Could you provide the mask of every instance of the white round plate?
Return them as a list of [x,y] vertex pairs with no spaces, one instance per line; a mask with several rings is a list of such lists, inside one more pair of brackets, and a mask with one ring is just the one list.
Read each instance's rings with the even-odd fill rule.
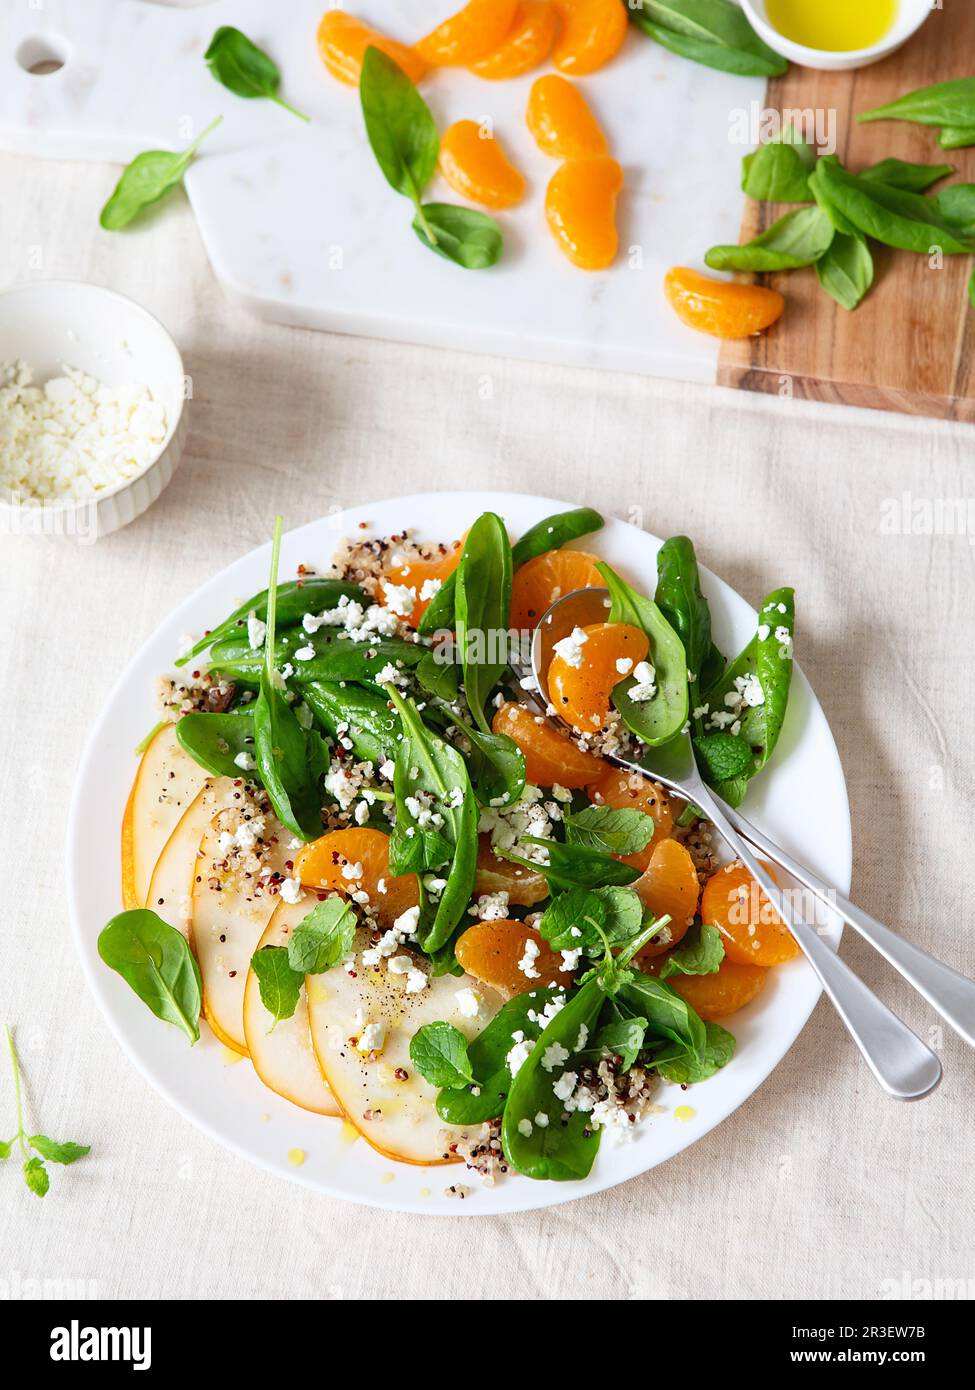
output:
[[[739,1044],[733,1061],[713,1078],[686,1091],[665,1085],[658,1096],[666,1112],[646,1120],[629,1143],[603,1144],[590,1178],[578,1183],[538,1182],[510,1174],[488,1188],[459,1165],[427,1168],[395,1163],[349,1137],[348,1125],[303,1111],[266,1090],[246,1060],[230,1066],[224,1047],[207,1031],[192,1050],[178,1031],[159,1022],[97,954],[96,939],[104,923],[120,910],[119,836],[122,814],[137,763],[133,750],[155,721],[154,692],[157,675],[170,669],[182,635],[212,627],[245,596],[266,586],[269,544],[236,561],[186,600],[144,645],[110,695],[82,759],[68,826],[67,879],[72,926],[89,984],[122,1046],[150,1082],[188,1119],[219,1142],[277,1174],[325,1194],[388,1209],[452,1215],[491,1215],[554,1205],[607,1188],[648,1170],[694,1143],[742,1104],[767,1077],[797,1037],[819,997],[820,986],[802,958],[776,969],[758,1001],[729,1020]],[[827,720],[802,672],[796,668],[786,724],[771,767],[754,782],[746,805],[749,817],[841,891],[848,892],[851,870],[851,828],[844,776]],[[281,576],[293,574],[299,563],[326,565],[344,535],[387,535],[412,527],[420,538],[446,542],[458,538],[480,512],[491,509],[503,516],[514,538],[541,518],[573,504],[521,495],[471,492],[420,495],[366,505],[313,522],[284,536]],[[608,519],[604,530],[581,544],[606,558],[646,593],[655,590],[658,539],[620,520]],[[726,654],[738,652],[755,631],[756,611],[723,581],[702,570],[718,645]],[[458,1181],[473,1189],[467,1201],[448,1197],[444,1191]],[[292,1167],[286,1155],[296,1147],[307,1154],[303,1167]],[[826,935],[836,945],[840,926],[833,920]],[[678,1105],[693,1109],[690,1119],[673,1117]]]

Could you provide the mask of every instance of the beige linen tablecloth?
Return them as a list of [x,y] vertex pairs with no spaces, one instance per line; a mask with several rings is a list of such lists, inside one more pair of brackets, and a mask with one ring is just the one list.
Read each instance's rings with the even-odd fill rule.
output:
[[[975,1294],[972,1054],[855,939],[843,953],[942,1052],[946,1079],[935,1097],[909,1108],[882,1097],[827,1004],[822,1003],[785,1061],[746,1106],[682,1156],[627,1186],[554,1210],[479,1223],[380,1213],[317,1197],[249,1166],[194,1130],[150,1089],[116,1045],[86,988],[68,931],[63,884],[64,822],[79,755],[112,681],[163,616],[214,571],[265,539],[275,509],[295,525],[333,509],[424,488],[491,487],[547,493],[639,520],[655,533],[690,532],[708,564],[754,602],[776,582],[794,581],[801,594],[800,658],[830,718],[847,773],[855,824],[855,897],[952,963],[975,972],[971,822],[973,814],[972,618],[975,535],[889,534],[890,501],[973,498],[971,429],[746,398],[624,376],[575,372],[264,326],[234,309],[215,284],[182,197],[143,230],[108,236],[96,224],[113,169],[0,161],[0,283],[52,276],[105,283],[145,303],[174,331],[193,379],[189,444],[176,480],[147,516],[96,546],[0,537],[0,829],[4,868],[0,1016],[17,1025],[37,1127],[93,1144],[91,1157],[55,1176],[43,1203],[24,1191],[12,1163],[0,1168],[0,1296],[31,1290],[29,1280],[74,1281],[102,1296],[198,1297],[831,1298],[938,1292],[938,1281],[963,1280]],[[12,1132],[13,1092],[0,1062],[0,1133]]]

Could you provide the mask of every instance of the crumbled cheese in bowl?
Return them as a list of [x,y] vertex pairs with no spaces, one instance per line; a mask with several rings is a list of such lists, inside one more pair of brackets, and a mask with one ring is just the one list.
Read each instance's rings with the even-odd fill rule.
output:
[[168,425],[165,409],[142,383],[110,387],[79,370],[64,365],[63,375],[48,380],[43,386],[35,385],[33,370],[24,361],[0,364],[0,492],[26,501],[85,500],[140,475],[156,460],[165,441]]

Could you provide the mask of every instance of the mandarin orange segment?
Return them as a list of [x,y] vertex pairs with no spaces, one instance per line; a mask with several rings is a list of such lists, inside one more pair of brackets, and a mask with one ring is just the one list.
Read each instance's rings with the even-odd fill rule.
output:
[[536,929],[516,920],[501,919],[477,923],[471,926],[458,938],[455,949],[456,959],[465,972],[508,997],[557,984],[568,986],[572,980],[572,972],[565,969],[561,953],[554,952],[542,938]]
[[604,581],[596,568],[596,557],[586,552],[562,549],[550,551],[527,561],[516,570],[513,578],[509,625],[516,630],[534,630],[543,615],[555,600],[576,589],[604,586]]
[[605,805],[618,809],[633,808],[651,816],[655,823],[653,837],[643,850],[630,855],[614,856],[642,872],[647,869],[657,844],[669,837],[673,826],[673,812],[669,793],[646,777],[608,765],[601,777],[587,786],[586,790],[591,802],[596,805]]
[[666,298],[682,321],[691,328],[723,339],[738,339],[754,335],[768,328],[782,316],[785,303],[783,296],[776,291],[757,285],[717,280],[686,267],[674,267],[665,275],[664,286]]
[[461,120],[448,127],[441,140],[439,160],[440,171],[449,185],[463,197],[493,209],[504,209],[515,205],[524,197],[526,186],[524,177],[510,161],[496,138],[473,120]]
[[471,71],[483,79],[502,80],[517,77],[535,69],[548,57],[555,39],[558,22],[556,10],[548,0],[520,0],[517,6],[512,26],[500,45],[484,57],[470,65]]
[[549,666],[547,681],[549,700],[561,717],[580,732],[592,733],[605,727],[611,704],[612,689],[649,655],[649,641],[641,629],[625,623],[600,623],[576,630],[569,641],[574,650],[569,656],[556,650]]
[[524,753],[527,779],[531,785],[546,787],[557,785],[570,789],[583,787],[601,775],[605,765],[602,760],[580,749],[567,737],[561,734],[544,717],[532,715],[525,707],[507,702],[497,710],[492,721],[493,732],[510,736]]
[[577,76],[593,73],[604,65],[618,52],[626,37],[628,25],[626,7],[617,0],[553,0],[561,20],[560,33],[552,57],[554,65],[561,71]]
[[[728,959],[739,963],[770,967],[794,958],[799,952],[798,944],[748,870],[737,860],[720,869],[707,880],[701,902],[702,921],[716,926],[721,934]],[[776,883],[779,879],[771,866],[765,862],[763,866]]]
[[345,896],[361,891],[368,894],[370,908],[387,927],[405,911],[419,903],[419,884],[415,874],[395,876],[389,872],[389,837],[381,831],[369,828],[349,828],[330,832],[304,847],[296,856],[294,872],[304,887],[312,891],[338,892]]
[[559,246],[573,264],[584,270],[599,270],[609,268],[616,256],[619,244],[615,218],[617,197],[623,185],[623,170],[613,158],[570,159],[560,167],[550,181],[546,195],[546,215],[549,227]]
[[417,51],[425,62],[432,66],[457,65],[469,65],[492,53],[502,43],[512,26],[515,16],[518,0],[469,0],[465,6],[438,26],[415,45]]
[[500,858],[492,850],[490,835],[480,835],[478,847],[477,868],[474,891],[475,895],[480,895],[506,892],[510,904],[522,906],[534,905],[549,896],[549,888],[546,880],[541,874]]
[[429,560],[410,559],[386,571],[380,584],[380,597],[382,602],[388,602],[390,587],[406,588],[412,596],[409,612],[404,611],[410,604],[396,602],[396,611],[403,611],[405,621],[413,627],[417,627],[427,607],[446,578],[457,569],[462,555],[463,541],[459,541],[443,555]]
[[749,1004],[767,984],[769,970],[752,964],[744,965],[725,959],[716,973],[704,975],[673,975],[667,981],[691,1006],[704,1021],[714,1021],[727,1017]]
[[668,914],[672,920],[641,952],[638,960],[651,959],[662,954],[684,937],[695,915],[700,891],[698,876],[692,857],[684,846],[672,839],[663,839],[654,848],[648,865],[642,876],[631,885],[647,909],[657,918]]
[[542,152],[560,159],[599,157],[608,154],[607,140],[579,87],[557,74],[548,74],[536,80],[532,85],[526,115],[526,121],[530,131]]
[[362,64],[366,49],[371,46],[381,50],[401,68],[414,83],[419,82],[427,71],[427,65],[414,48],[386,36],[342,10],[334,9],[325,12],[317,29],[317,43],[319,54],[328,71],[339,80],[347,84],[359,86]]

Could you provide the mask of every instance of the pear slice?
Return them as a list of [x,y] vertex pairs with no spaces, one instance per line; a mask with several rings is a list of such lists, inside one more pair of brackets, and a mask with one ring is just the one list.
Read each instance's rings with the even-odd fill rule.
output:
[[207,778],[197,795],[187,808],[167,841],[152,873],[145,904],[192,942],[191,931],[193,886],[201,841],[215,812],[218,802],[233,785],[226,779]]
[[[261,1001],[258,980],[251,969],[246,980],[243,1010],[243,1022],[246,1046],[258,1076],[272,1091],[304,1109],[326,1116],[338,1117],[342,1113],[324,1081],[311,1043],[306,991],[303,987],[294,1016],[276,1022]],[[313,908],[316,899],[306,894],[298,904],[279,902],[257,946],[286,946],[292,930]]]
[[[210,819],[199,847],[199,856],[193,883],[191,939],[203,980],[204,1014],[215,1035],[231,1049],[248,1056],[243,1023],[244,992],[251,958],[281,898],[267,891],[257,871],[247,878],[233,868],[221,868],[227,857],[218,844],[222,833],[234,825],[245,793],[237,787],[236,805],[220,807]],[[263,817],[263,837],[269,846],[262,859],[263,867],[284,874],[290,836],[269,810]]]
[[122,827],[122,893],[124,906],[128,909],[146,906],[152,873],[162,851],[185,811],[202,787],[208,775],[178,744],[174,724],[165,724],[154,736],[142,756],[124,813]]
[[[341,965],[324,974],[305,978],[312,1042],[325,1080],[349,1121],[374,1149],[392,1159],[419,1165],[435,1165],[457,1161],[447,1150],[443,1134],[450,1129],[438,1115],[434,1103],[438,1091],[417,1072],[409,1053],[410,1038],[422,1025],[439,1020],[450,1022],[471,1038],[481,1031],[501,1004],[499,996],[469,976],[430,977],[427,987],[415,993],[405,993],[406,976],[389,974],[385,961],[377,967],[363,967],[359,952],[370,944],[370,935],[364,929],[356,933],[354,977]],[[367,1023],[379,1024],[386,1032],[381,1052],[362,1054],[351,1040],[360,1038]],[[479,1018],[464,1017],[456,995],[469,988],[483,1000]],[[422,956],[415,957],[415,967],[428,974],[428,964]]]

